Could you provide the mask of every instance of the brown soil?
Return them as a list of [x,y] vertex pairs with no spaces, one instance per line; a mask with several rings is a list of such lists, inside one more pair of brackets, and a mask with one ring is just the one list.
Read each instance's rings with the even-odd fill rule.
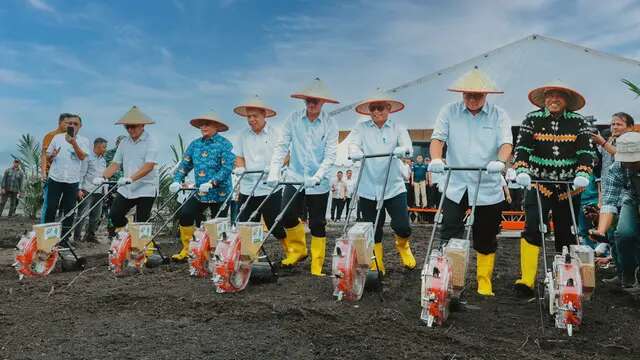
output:
[[[186,264],[173,264],[147,270],[142,274],[117,279],[107,271],[104,248],[82,251],[90,257],[87,271],[54,273],[47,278],[18,281],[15,271],[4,262],[0,270],[0,359],[64,358],[69,359],[109,358],[126,359],[220,358],[257,359],[285,358],[298,359],[480,359],[547,359],[640,358],[637,334],[640,317],[640,304],[629,295],[599,284],[593,299],[585,305],[584,325],[571,339],[545,319],[542,333],[538,302],[515,299],[510,288],[519,270],[517,242],[514,238],[501,240],[494,280],[495,298],[483,299],[470,290],[465,297],[466,306],[452,315],[442,328],[427,328],[420,319],[420,270],[405,272],[401,267],[390,236],[386,235],[385,240],[387,275],[384,281],[383,302],[377,292],[366,292],[358,303],[336,302],[332,297],[331,279],[310,277],[307,261],[293,271],[282,271],[277,283],[250,284],[246,290],[237,294],[216,294],[210,280],[189,278]],[[413,246],[419,265],[424,261],[428,227],[415,227]],[[280,246],[270,241],[266,249],[277,258],[281,255]],[[475,265],[468,276],[470,289],[475,289]],[[329,238],[334,238],[339,228],[331,226]],[[327,256],[325,271],[330,272],[331,259]],[[9,225],[2,223],[4,233]]]

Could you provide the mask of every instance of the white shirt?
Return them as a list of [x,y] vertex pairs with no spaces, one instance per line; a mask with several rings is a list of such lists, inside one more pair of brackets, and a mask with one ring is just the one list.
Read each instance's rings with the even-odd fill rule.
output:
[[[82,161],[78,158],[73,146],[66,141],[66,133],[62,133],[54,136],[47,150],[47,154],[51,155],[55,149],[60,149],[56,157],[54,158],[50,168],[48,176],[54,181],[64,183],[79,183],[81,179]],[[76,137],[76,141],[81,150],[88,155],[89,153],[89,141],[84,137],[77,135]]]
[[[350,142],[348,146],[350,153],[359,150],[366,155],[382,153],[392,153],[397,146],[402,146],[411,150],[409,156],[412,156],[412,143],[408,131],[392,119],[388,119],[380,129],[371,119],[361,122],[356,125],[349,136]],[[362,178],[358,190],[358,195],[370,200],[381,199],[388,161],[388,157],[366,159],[365,168],[361,173]],[[407,191],[401,169],[404,165],[400,159],[393,158],[384,196],[385,201]]]
[[335,178],[331,185],[332,198],[337,199],[345,199],[347,196],[347,184],[344,179],[344,178],[339,181]]
[[82,176],[82,180],[80,185],[80,189],[89,192],[93,191],[97,187],[93,184],[93,180],[98,177],[102,177],[102,175],[106,167],[106,161],[103,156],[98,156],[92,151],[90,151],[86,158],[82,163],[82,168],[81,172]]
[[[129,136],[123,139],[117,149],[113,162],[117,163],[121,165],[124,173],[124,177],[130,177],[139,170],[146,163],[158,164],[158,147],[156,141],[150,136],[148,132],[144,131],[140,137],[135,141]],[[133,199],[143,197],[156,197],[159,184],[159,178],[157,166],[153,166],[155,167],[146,175],[131,184],[119,187],[117,191],[124,197],[128,199]]]
[[[446,105],[442,108],[437,118],[432,137],[433,138],[447,143],[446,163],[453,167],[485,167],[489,161],[496,160],[500,145],[512,143],[511,122],[506,112],[500,107],[487,103],[475,116],[469,112],[463,102],[457,102]],[[474,199],[478,173],[474,171],[454,171],[451,175],[446,197],[459,204],[465,192],[468,192],[468,199]],[[477,205],[489,205],[496,204],[504,200],[504,194],[500,185],[501,174],[489,174],[483,171]],[[443,182],[446,177],[442,177]]]
[[351,198],[353,194],[355,186],[355,182],[353,177],[350,179],[345,177],[344,181],[346,182],[347,186],[347,198]]
[[[237,143],[234,147],[236,156],[244,158],[246,171],[251,171],[267,169],[270,166],[273,150],[279,139],[279,133],[267,122],[260,133],[256,133],[250,128],[246,129],[241,132]],[[253,188],[260,177],[260,174],[247,174],[242,179],[240,186],[240,193],[244,195],[250,195]],[[268,174],[264,174],[255,191],[254,196],[265,196],[272,192],[272,188],[263,183],[267,180]]]
[[322,110],[318,118],[311,122],[306,115],[306,109],[302,109],[292,113],[283,125],[281,138],[274,150],[271,165],[271,171],[278,171],[282,166],[285,155],[290,154],[289,165],[286,172],[286,181],[300,182],[315,176],[321,180],[320,186],[305,189],[305,194],[326,194],[329,190],[329,175],[334,174],[333,169],[337,154],[338,130],[334,119],[326,112]]

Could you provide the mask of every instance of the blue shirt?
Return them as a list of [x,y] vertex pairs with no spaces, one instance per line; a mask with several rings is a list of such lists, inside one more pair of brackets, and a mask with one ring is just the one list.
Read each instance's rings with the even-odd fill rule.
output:
[[[388,119],[380,129],[371,119],[356,124],[349,136],[349,152],[360,151],[366,155],[384,153],[391,153],[398,146],[402,146],[412,150],[412,143],[407,130],[392,119]],[[361,178],[357,195],[370,200],[376,200],[381,198],[385,177],[386,168],[389,160],[386,156],[379,158],[370,158],[365,160],[365,169],[360,173]],[[385,201],[407,191],[401,171],[403,165],[401,159],[393,158],[384,196]]]
[[333,174],[334,165],[336,158],[338,138],[338,130],[334,119],[323,110],[317,119],[310,121],[306,115],[306,108],[294,112],[289,116],[283,125],[281,136],[278,145],[274,148],[270,172],[280,172],[285,157],[289,152],[290,156],[289,164],[285,174],[287,181],[301,182],[314,176],[321,179],[321,185],[304,190],[306,194],[323,194],[328,192],[330,187],[329,176]]
[[233,146],[227,139],[217,133],[213,137],[206,139],[204,137],[193,140],[185,152],[183,159],[179,164],[174,176],[174,182],[181,183],[190,171],[194,170],[195,187],[198,187],[205,182],[214,181],[217,183],[208,193],[203,195],[199,194],[196,195],[199,201],[208,203],[219,202],[223,202],[224,200],[232,190],[231,179],[231,174],[235,160],[235,156],[232,151]]
[[[512,144],[511,121],[506,112],[501,107],[486,103],[479,113],[473,116],[462,101],[445,105],[438,115],[432,137],[433,138],[447,143],[446,164],[453,167],[486,167],[489,161],[496,160],[499,148],[504,144]],[[467,190],[470,199],[474,199],[478,173],[473,171],[453,171],[451,176],[446,195],[452,201],[459,203]],[[496,204],[504,200],[504,194],[501,187],[501,175],[483,172],[477,205],[489,205]]]
[[424,181],[426,180],[427,168],[428,168],[427,164],[423,163],[414,163],[412,167],[414,182],[419,182]]

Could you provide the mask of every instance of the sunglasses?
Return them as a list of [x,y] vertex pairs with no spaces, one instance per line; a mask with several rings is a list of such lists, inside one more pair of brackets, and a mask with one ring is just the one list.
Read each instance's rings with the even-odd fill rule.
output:
[[320,101],[319,99],[309,98],[304,100],[306,101],[305,102],[308,106],[308,104],[317,105]]
[[370,112],[374,112],[377,111],[382,112],[387,108],[386,104],[373,104],[369,106],[369,108]]

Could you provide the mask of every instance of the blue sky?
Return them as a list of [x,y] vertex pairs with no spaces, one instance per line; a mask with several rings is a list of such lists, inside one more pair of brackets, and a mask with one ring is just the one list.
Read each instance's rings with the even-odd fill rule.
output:
[[635,59],[640,58],[640,6],[637,1],[500,0],[492,1],[322,1],[174,0],[124,1],[5,0],[0,3],[0,121],[0,164],[8,164],[7,158],[20,134],[30,133],[39,138],[54,126],[59,112],[74,112],[82,115],[85,123],[82,133],[91,139],[101,135],[111,140],[123,131],[112,123],[135,103],[158,122],[151,129],[165,146],[174,142],[178,132],[190,140],[198,133],[187,124],[190,117],[214,109],[231,125],[230,138],[246,124],[231,111],[235,106],[252,94],[259,93],[284,116],[302,104],[288,95],[313,77],[320,76],[344,104],[364,97],[378,87],[392,87],[533,33],[541,34]]

